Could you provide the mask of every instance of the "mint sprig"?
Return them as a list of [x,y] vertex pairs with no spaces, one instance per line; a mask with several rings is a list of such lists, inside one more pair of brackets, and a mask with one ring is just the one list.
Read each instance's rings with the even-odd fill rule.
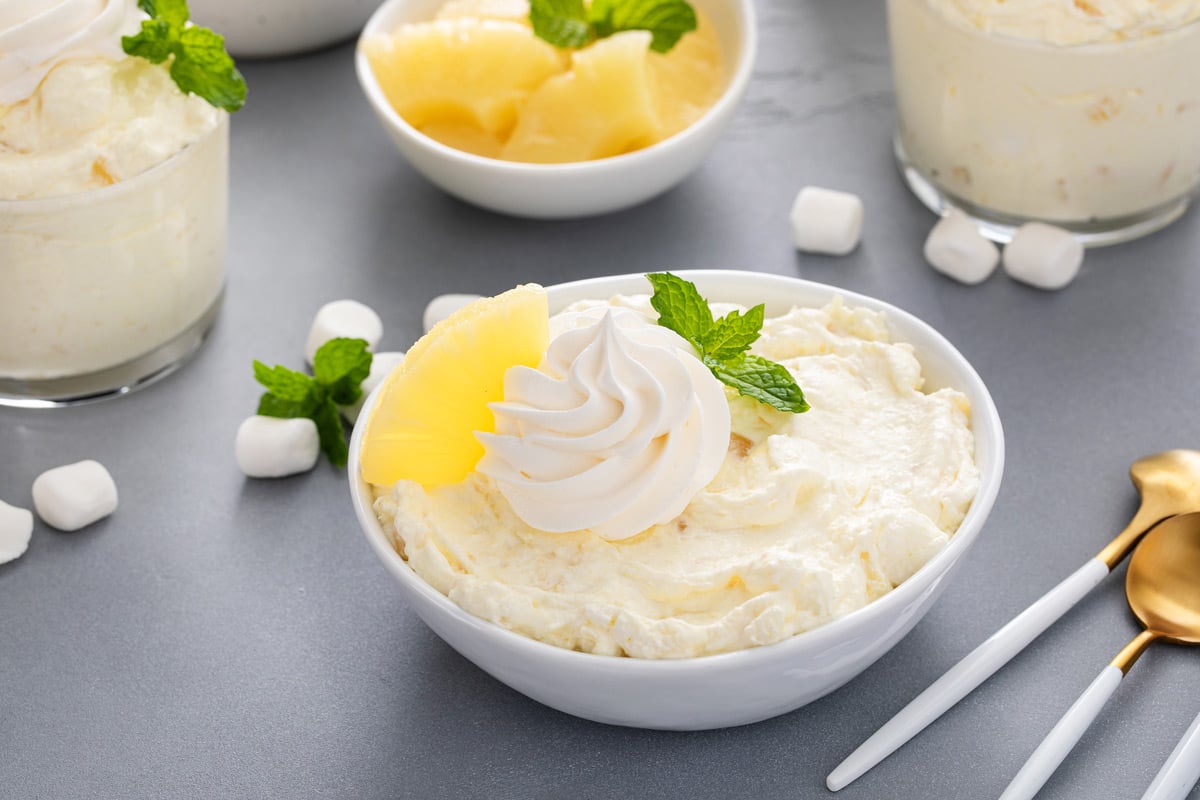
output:
[[246,82],[225,49],[223,37],[206,28],[189,24],[189,12],[186,0],[139,0],[138,7],[151,18],[142,22],[140,33],[122,37],[122,47],[125,53],[159,64],[171,59],[169,74],[182,92],[199,96],[214,106],[231,113],[244,106],[247,92]]
[[530,0],[530,20],[534,34],[558,48],[580,48],[597,39],[609,37],[619,32],[631,30],[646,30],[652,34],[651,50],[664,54],[670,51],[686,33],[697,30],[697,18],[693,7],[685,0],[592,0],[589,7],[581,0]]
[[658,324],[673,330],[694,346],[700,354],[701,360],[719,380],[743,394],[785,412],[802,413],[810,408],[790,372],[782,365],[746,351],[759,338],[764,320],[764,304],[756,305],[743,314],[736,310],[719,319],[714,319],[711,309],[694,284],[671,273],[653,273],[646,276],[654,290],[650,304],[659,314]]
[[258,415],[285,418],[310,418],[316,423],[321,448],[334,466],[345,466],[348,459],[348,448],[338,406],[354,404],[362,397],[361,384],[369,374],[372,358],[364,339],[336,338],[324,344],[314,355],[312,376],[278,365],[271,367],[255,359],[253,363],[254,378],[268,390],[261,396],[257,411]]

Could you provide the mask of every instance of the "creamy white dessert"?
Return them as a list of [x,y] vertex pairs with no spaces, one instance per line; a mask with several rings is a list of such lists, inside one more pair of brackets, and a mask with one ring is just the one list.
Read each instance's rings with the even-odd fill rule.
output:
[[184,95],[167,74],[167,67],[124,55],[120,36],[136,33],[145,16],[132,0],[42,2],[26,0],[0,0],[0,286],[0,377],[33,382],[85,374],[124,364],[160,347],[196,324],[217,303],[224,280],[228,172],[227,115],[196,96]]
[[[892,342],[884,315],[834,302],[822,309],[798,308],[767,321],[751,351],[787,366],[813,407],[804,414],[786,414],[710,383],[689,344],[654,324],[648,298],[641,296],[578,304],[552,319],[550,351],[536,378],[525,367],[506,378],[505,403],[497,407],[497,437],[484,437],[487,456],[463,483],[428,489],[408,480],[380,493],[375,508],[397,549],[421,577],[467,611],[524,635],[568,649],[656,659],[700,656],[774,643],[860,608],[906,580],[950,539],[980,487],[967,398],[951,388],[924,393],[920,365],[908,344]],[[735,307],[712,304],[718,315]]]
[[887,0],[896,96],[898,138],[912,167],[958,202],[1007,216],[1081,225],[1148,216],[1176,205],[1200,184],[1200,37],[1200,0]]

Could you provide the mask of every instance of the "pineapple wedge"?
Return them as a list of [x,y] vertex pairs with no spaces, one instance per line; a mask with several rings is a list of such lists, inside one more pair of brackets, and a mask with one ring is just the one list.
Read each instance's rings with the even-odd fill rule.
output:
[[[516,125],[519,105],[533,90],[566,68],[566,58],[558,49],[530,35],[528,28],[517,22],[458,18],[445,19],[405,26],[390,36],[367,39],[362,46],[382,91],[398,114],[419,130],[431,122],[443,126],[453,123],[503,141]],[[463,134],[464,141],[472,139],[472,134]]]
[[644,31],[627,31],[602,40],[572,54],[572,67],[569,72],[550,78],[524,101],[518,122],[502,151],[502,157],[509,160],[540,163],[576,162],[620,155],[652,144],[661,138],[662,124],[658,111],[656,76],[649,63],[651,33]]

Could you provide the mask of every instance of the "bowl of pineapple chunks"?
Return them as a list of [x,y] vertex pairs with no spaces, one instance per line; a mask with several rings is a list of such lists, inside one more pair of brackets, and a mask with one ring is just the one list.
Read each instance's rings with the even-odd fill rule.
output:
[[703,162],[732,118],[749,81],[756,52],[756,28],[752,0],[386,0],[368,22],[358,42],[355,71],[371,106],[397,148],[418,173],[457,198],[495,211],[532,218],[572,218],[608,213],[639,204],[674,187]]

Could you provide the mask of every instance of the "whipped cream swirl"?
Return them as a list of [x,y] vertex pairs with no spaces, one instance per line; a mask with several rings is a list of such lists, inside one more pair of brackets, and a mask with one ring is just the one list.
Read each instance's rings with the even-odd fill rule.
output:
[[496,434],[477,434],[487,451],[477,470],[493,478],[516,514],[532,528],[558,533],[588,529],[605,539],[625,539],[676,517],[721,468],[730,440],[730,411],[722,385],[697,358],[693,349],[683,338],[629,309],[596,308],[566,316],[567,329],[554,338],[540,368],[512,367],[505,376],[505,402],[491,404],[497,420]]
[[47,74],[58,64],[66,60],[90,58],[120,59],[125,57],[121,44],[122,35],[136,35],[146,15],[137,8],[136,0],[0,0],[0,105],[14,104],[30,97]]

